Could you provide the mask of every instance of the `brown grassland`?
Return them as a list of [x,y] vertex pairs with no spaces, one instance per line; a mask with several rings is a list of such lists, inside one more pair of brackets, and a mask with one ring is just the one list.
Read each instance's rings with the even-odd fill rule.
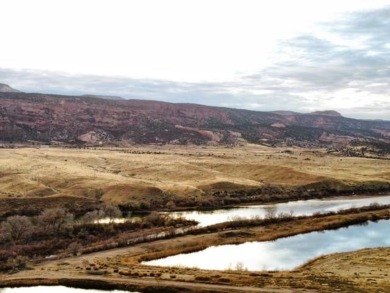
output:
[[67,199],[70,204],[98,199],[108,203],[121,204],[132,210],[141,209],[151,210],[176,207],[209,207],[239,203],[245,201],[266,201],[295,199],[293,197],[318,197],[329,195],[375,192],[390,190],[390,160],[354,157],[343,157],[327,154],[324,150],[286,149],[272,148],[254,145],[233,148],[211,147],[191,147],[159,146],[125,149],[86,149],[40,148],[0,149],[0,214],[22,205],[26,202],[29,207],[36,205],[50,206],[50,204],[63,206]]
[[[28,148],[0,149],[0,221],[11,215],[35,215],[47,208],[65,207],[75,213],[101,202],[118,205],[124,211],[155,211],[198,208],[208,208],[256,202],[270,202],[340,195],[390,194],[390,160],[386,158],[345,157],[327,153],[325,149],[273,148],[255,145],[248,145],[239,147],[187,146],[157,146],[122,148],[73,149],[67,148]],[[35,262],[28,262],[26,269],[10,274],[0,273],[0,287],[9,286],[44,284],[51,285],[58,284],[88,288],[123,289],[140,290],[144,292],[377,292],[390,292],[390,248],[371,249],[324,256],[314,260],[293,271],[272,272],[268,271],[250,272],[243,270],[208,271],[188,268],[163,268],[140,265],[141,261],[205,248],[211,245],[241,243],[248,241],[265,241],[312,231],[318,231],[366,221],[390,218],[389,208],[373,207],[369,210],[354,210],[344,213],[243,224],[238,227],[221,225],[211,229],[170,238],[133,244],[126,247],[100,251],[76,256],[63,255],[60,259]]]

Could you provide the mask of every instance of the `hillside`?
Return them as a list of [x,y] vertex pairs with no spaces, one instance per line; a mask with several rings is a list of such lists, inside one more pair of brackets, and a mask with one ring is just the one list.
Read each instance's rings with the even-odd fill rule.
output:
[[16,90],[9,86],[10,85],[0,83],[0,91],[1,93],[14,92],[21,92],[17,90]]
[[176,104],[156,101],[136,100],[114,100],[91,96],[70,96],[12,92],[3,92],[0,92],[0,140],[4,143],[26,143],[26,142],[100,145],[129,143],[134,144],[221,144],[232,145],[246,142],[269,145],[297,145],[305,147],[318,146],[338,146],[372,144],[381,149],[388,149],[390,142],[390,121],[371,121],[346,118],[334,111],[326,111],[304,114],[284,111],[276,112],[264,112],[214,107],[191,104]]

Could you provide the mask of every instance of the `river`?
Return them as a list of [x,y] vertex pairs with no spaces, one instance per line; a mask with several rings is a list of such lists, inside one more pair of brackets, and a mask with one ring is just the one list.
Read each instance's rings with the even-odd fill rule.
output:
[[355,225],[345,228],[300,234],[295,236],[278,239],[274,241],[256,242],[248,242],[237,245],[227,245],[213,246],[198,252],[177,255],[142,263],[147,265],[166,266],[192,267],[211,270],[242,269],[253,271],[266,270],[291,270],[314,258],[331,253],[353,251],[365,248],[382,247],[390,247],[390,220],[382,220],[377,222],[370,222],[364,225]]
[[198,211],[170,212],[168,214],[174,217],[182,217],[186,219],[198,221],[198,226],[206,226],[233,220],[237,217],[245,218],[258,217],[275,216],[282,213],[292,214],[295,216],[308,215],[312,215],[316,213],[322,213],[339,211],[356,207],[356,208],[366,206],[377,203],[378,204],[385,205],[390,204],[390,196],[370,196],[368,197],[355,197],[320,199],[293,201],[284,203],[261,205],[244,206],[235,208],[225,209],[220,209],[208,211]]

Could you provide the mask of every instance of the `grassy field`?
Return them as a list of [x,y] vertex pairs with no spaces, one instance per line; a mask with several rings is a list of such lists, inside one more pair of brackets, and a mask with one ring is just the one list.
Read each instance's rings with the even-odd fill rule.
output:
[[[123,149],[91,149],[37,148],[0,149],[0,199],[19,199],[26,198],[34,200],[41,198],[51,199],[54,203],[60,197],[76,197],[80,199],[99,200],[116,204],[126,204],[134,208],[155,209],[178,206],[207,206],[212,198],[221,194],[226,197],[245,197],[248,192],[266,194],[269,188],[275,187],[283,193],[303,186],[305,190],[325,190],[363,193],[368,190],[390,189],[390,161],[386,160],[354,157],[342,157],[328,154],[323,150],[308,150],[296,148],[284,149],[271,148],[254,145],[233,148],[188,146],[184,147],[162,146],[138,147]],[[220,201],[213,205],[225,203]]]

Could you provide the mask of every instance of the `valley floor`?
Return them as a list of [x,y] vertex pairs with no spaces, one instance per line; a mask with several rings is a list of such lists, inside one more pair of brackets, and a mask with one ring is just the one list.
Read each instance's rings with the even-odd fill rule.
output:
[[[28,212],[34,215],[43,209],[66,206],[70,210],[76,210],[97,202],[119,205],[129,211],[153,211],[208,208],[255,202],[271,202],[356,194],[384,194],[390,192],[390,160],[383,158],[345,157],[328,153],[325,149],[273,148],[255,145],[246,145],[241,147],[185,146],[158,146],[123,148],[77,149],[55,148],[30,148],[0,149],[0,220],[10,215]],[[263,225],[221,229],[196,235],[188,235],[115,249],[28,265],[28,269],[12,274],[0,274],[0,287],[42,284],[59,284],[78,287],[139,290],[143,292],[373,292],[390,292],[390,248],[371,249],[320,257],[293,271],[271,272],[267,271],[253,272],[242,270],[209,271],[187,268],[164,268],[141,265],[139,261],[189,251],[195,251],[211,245],[241,243],[248,241],[265,241],[312,231],[318,231],[366,221],[390,218],[390,209],[378,209],[325,216],[317,216]]]

